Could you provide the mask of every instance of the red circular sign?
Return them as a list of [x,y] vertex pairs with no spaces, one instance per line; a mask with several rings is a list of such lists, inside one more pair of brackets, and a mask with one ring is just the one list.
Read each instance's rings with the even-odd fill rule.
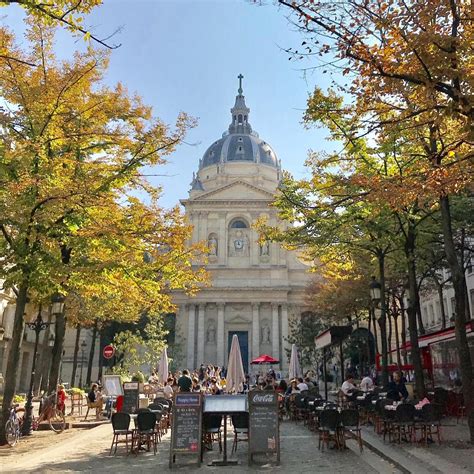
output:
[[104,358],[109,359],[110,359],[114,356],[115,352],[115,350],[114,346],[110,345],[106,345],[103,350],[103,354]]

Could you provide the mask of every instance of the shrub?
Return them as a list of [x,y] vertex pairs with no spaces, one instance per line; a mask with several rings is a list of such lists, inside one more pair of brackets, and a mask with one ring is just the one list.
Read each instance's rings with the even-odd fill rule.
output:
[[138,370],[132,377],[131,381],[134,382],[144,383],[145,381],[145,377],[143,373],[139,371]]

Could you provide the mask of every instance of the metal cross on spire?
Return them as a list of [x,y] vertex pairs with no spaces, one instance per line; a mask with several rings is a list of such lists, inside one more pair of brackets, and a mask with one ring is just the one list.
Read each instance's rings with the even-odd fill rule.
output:
[[239,87],[238,91],[239,95],[242,95],[243,90],[242,87],[242,80],[244,76],[241,74],[238,75],[239,83]]

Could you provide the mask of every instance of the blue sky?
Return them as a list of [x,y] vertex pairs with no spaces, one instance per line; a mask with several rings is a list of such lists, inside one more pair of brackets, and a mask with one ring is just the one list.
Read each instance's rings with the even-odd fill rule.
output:
[[[250,123],[263,139],[272,145],[282,162],[282,166],[296,177],[305,175],[304,162],[309,149],[318,150],[328,147],[322,130],[304,130],[301,121],[308,94],[316,85],[327,86],[327,78],[316,70],[305,75],[302,70],[310,63],[290,61],[282,48],[297,47],[303,40],[286,18],[286,11],[278,8],[270,1],[264,7],[247,0],[107,0],[84,21],[98,36],[104,37],[122,27],[110,42],[121,43],[121,47],[113,51],[106,81],[112,84],[119,81],[142,96],[146,103],[153,106],[154,114],[172,124],[179,112],[184,111],[198,119],[198,126],[190,132],[186,140],[169,159],[169,163],[152,172],[166,176],[153,178],[153,182],[163,186],[162,204],[168,208],[187,196],[193,172],[197,170],[199,160],[209,145],[227,129],[238,85],[237,74],[244,74],[243,86],[247,104],[251,108]],[[15,6],[0,9],[2,21],[16,31],[22,31],[21,15]],[[58,38],[58,55],[70,56],[74,48],[82,46],[68,33],[62,33]]]

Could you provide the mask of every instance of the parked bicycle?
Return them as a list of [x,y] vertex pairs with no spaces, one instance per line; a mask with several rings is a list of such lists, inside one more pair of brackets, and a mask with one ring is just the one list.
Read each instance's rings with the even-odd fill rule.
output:
[[18,416],[18,411],[23,410],[18,408],[19,406],[18,404],[14,404],[10,409],[9,419],[7,421],[5,425],[5,429],[6,437],[8,444],[12,447],[16,445],[20,437],[21,431],[21,424],[20,419]]

